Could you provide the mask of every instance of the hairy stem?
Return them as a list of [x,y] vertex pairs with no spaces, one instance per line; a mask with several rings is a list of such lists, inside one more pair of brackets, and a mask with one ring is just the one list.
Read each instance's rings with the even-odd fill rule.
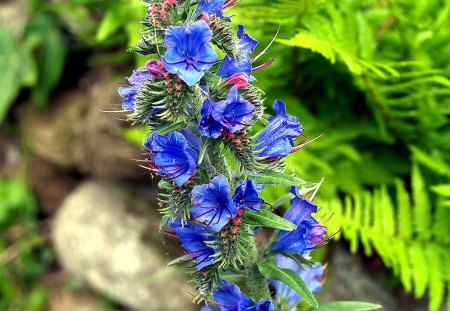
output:
[[[260,272],[257,266],[257,263],[260,259],[259,254],[253,237],[247,248],[249,252],[249,258],[248,262],[245,267],[246,272],[248,279],[248,285],[251,292],[252,298],[256,301],[263,299],[269,299],[271,298],[267,280]],[[249,226],[246,226],[246,230],[251,234],[253,234]]]

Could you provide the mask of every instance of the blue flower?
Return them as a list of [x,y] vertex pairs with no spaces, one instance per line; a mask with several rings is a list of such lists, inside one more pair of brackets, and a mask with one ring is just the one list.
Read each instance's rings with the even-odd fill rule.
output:
[[199,123],[199,129],[202,135],[213,138],[219,137],[224,127],[230,132],[233,133],[243,128],[253,118],[255,107],[241,96],[239,94],[237,87],[232,87],[228,95],[226,100],[215,103],[212,103],[209,99],[205,99],[201,112],[201,119]]
[[143,67],[133,71],[133,74],[128,78],[124,78],[130,86],[120,87],[118,90],[119,95],[124,99],[122,103],[122,110],[135,110],[135,98],[140,88],[145,80],[152,79],[152,75],[147,71],[145,67]]
[[202,311],[216,311],[216,309],[215,309],[210,306],[204,306],[199,310]]
[[178,132],[171,132],[168,136],[160,135],[159,133],[155,133],[149,136],[144,143],[144,146],[151,152],[150,157],[162,177],[171,178],[180,187],[193,175],[194,175],[198,159],[198,154],[190,147],[188,142],[182,134]]
[[212,106],[212,115],[214,119],[222,124],[229,132],[233,133],[241,129],[253,118],[255,107],[241,96],[239,94],[237,87],[232,87],[225,101],[221,101]]
[[205,13],[217,15],[219,17],[223,17],[223,8],[225,0],[199,0],[199,3],[197,8],[196,13]]
[[235,74],[243,72],[250,76],[252,71],[252,63],[249,55],[253,53],[255,48],[258,44],[258,41],[247,34],[243,25],[238,25],[238,30],[237,34],[240,41],[238,49],[239,49],[240,55],[235,58],[228,55],[225,56],[220,65],[218,73],[219,76],[225,76],[229,78]]
[[291,193],[297,196],[291,201],[291,206],[285,214],[284,218],[297,225],[297,229],[293,231],[281,231],[277,240],[272,247],[272,251],[287,252],[296,252],[302,254],[309,253],[314,247],[314,245],[320,242],[325,238],[326,230],[312,215],[312,214],[317,212],[317,205],[307,200],[300,197],[297,187],[291,187]]
[[257,210],[265,201],[259,197],[259,195],[262,189],[263,185],[256,184],[255,182],[249,179],[245,179],[241,185],[236,188],[233,200],[239,208],[244,208],[248,209],[253,212]]
[[297,117],[286,114],[286,106],[282,101],[276,100],[273,106],[276,115],[269,118],[270,123],[259,135],[255,141],[256,146],[255,150],[259,152],[259,156],[266,157],[283,157],[289,154],[294,146],[294,140],[303,132],[303,128]]
[[[284,269],[290,269],[296,272],[303,280],[311,291],[313,293],[317,293],[321,288],[323,284],[319,282],[323,275],[324,267],[321,263],[317,263],[312,266],[306,266],[304,269],[300,266],[292,259],[280,254],[275,256],[275,260],[278,267]],[[273,281],[272,283],[276,290],[277,297],[288,302],[289,306],[292,307],[300,301],[302,300],[302,297],[289,287],[283,283],[279,281]]]
[[193,133],[190,129],[186,128],[185,128],[180,131],[180,132],[185,138],[188,144],[188,146],[196,151],[200,151],[201,146],[201,142],[200,138]]
[[214,232],[198,224],[188,221],[184,223],[184,226],[181,225],[181,221],[179,219],[169,224],[175,231],[180,240],[182,245],[186,250],[189,255],[197,262],[196,267],[199,270],[214,263],[215,261],[214,257],[212,257],[216,252],[213,248],[209,247],[207,242],[215,240],[215,237],[210,234]]
[[257,311],[273,311],[273,304],[268,300],[262,300],[256,304],[251,300],[243,293],[242,293],[237,285],[232,284],[225,281],[221,281],[217,290],[213,292],[214,299],[216,303],[219,307],[221,311],[242,311],[246,310]]
[[223,174],[212,179],[209,184],[195,186],[192,191],[193,205],[191,211],[191,215],[200,221],[206,223],[208,227],[215,231],[220,231],[227,222],[236,216],[238,208],[230,197],[230,187],[227,178]]
[[196,84],[202,77],[206,71],[208,71],[217,60],[218,56],[209,43],[212,38],[212,33],[209,27],[205,21],[200,20],[187,27],[182,26],[176,27],[172,26],[167,29],[165,36],[165,41],[168,48],[162,59],[165,69],[170,73],[178,75],[187,85],[192,86]]
[[240,50],[246,52],[247,56],[253,53],[258,44],[258,41],[249,35],[245,32],[245,28],[243,25],[239,24],[238,26],[238,30],[237,35],[240,40],[239,47]]
[[201,119],[199,123],[199,130],[201,135],[212,138],[218,138],[223,130],[223,125],[219,122],[214,119],[212,114],[213,104],[209,99],[205,99],[201,111]]

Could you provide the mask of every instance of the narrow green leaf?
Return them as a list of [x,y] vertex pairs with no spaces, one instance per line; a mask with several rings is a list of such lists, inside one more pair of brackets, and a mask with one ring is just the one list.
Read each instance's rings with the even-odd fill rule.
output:
[[156,130],[154,131],[156,131],[163,135],[166,135],[174,131],[182,129],[186,127],[186,123],[184,122],[177,122],[179,123],[174,123],[160,128]]
[[115,8],[111,8],[106,14],[101,22],[96,35],[96,39],[100,42],[105,40],[117,30],[121,26],[121,22],[120,17],[119,17]]
[[202,163],[203,159],[210,144],[210,140],[205,137],[202,137],[201,144],[201,149],[199,153],[199,157],[198,162],[199,166]]
[[257,175],[250,175],[246,177],[251,179],[257,183],[264,184],[282,185],[287,186],[310,187],[314,186],[316,184],[309,182],[305,181],[293,173],[291,174],[287,173],[271,172],[267,172]]
[[22,82],[20,78],[21,72],[21,66],[20,51],[17,40],[15,39],[13,35],[8,29],[3,27],[4,28],[0,28],[0,80],[2,84],[2,90],[0,93],[0,125],[10,107],[18,93]]
[[311,308],[307,311],[363,311],[376,310],[381,308],[382,306],[378,304],[369,303],[365,302],[345,301],[339,301],[337,302],[333,302],[325,304],[322,305],[317,308]]
[[288,231],[296,230],[297,226],[285,219],[269,211],[265,210],[260,210],[253,213],[247,213],[244,215],[244,219],[253,222],[257,223],[262,226]]
[[193,258],[189,255],[184,255],[182,256],[177,258],[168,263],[169,268],[171,266],[173,266],[181,263],[185,263],[185,262],[190,260]]
[[297,273],[292,270],[288,269],[282,269],[277,267],[274,261],[267,261],[256,263],[261,273],[267,278],[273,280],[277,280],[282,282],[288,286],[302,297],[305,302],[314,307],[318,308],[318,303],[314,296],[306,284],[303,280]]
[[296,196],[291,193],[289,193],[282,196],[273,202],[272,202],[270,206],[274,209],[276,209],[278,207],[291,200]]

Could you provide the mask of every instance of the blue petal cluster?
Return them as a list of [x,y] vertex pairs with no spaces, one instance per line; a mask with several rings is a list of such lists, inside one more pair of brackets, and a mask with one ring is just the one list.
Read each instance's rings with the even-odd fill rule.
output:
[[[275,260],[278,267],[284,269],[289,269],[294,271],[301,277],[308,287],[312,293],[317,293],[321,288],[323,284],[319,282],[323,276],[324,267],[322,264],[318,263],[312,266],[306,266],[304,269],[300,266],[292,259],[280,254],[275,256]],[[283,283],[279,281],[273,281],[272,283],[276,290],[277,297],[281,297],[288,302],[289,306],[292,307],[302,300],[301,296],[299,294]]]
[[212,179],[209,184],[195,186],[192,191],[193,206],[191,210],[191,215],[198,220],[206,223],[206,225],[216,232],[220,231],[228,221],[236,216],[238,208],[230,196],[230,186],[226,177],[221,175]]
[[192,86],[199,82],[205,72],[209,70],[218,59],[217,55],[209,43],[212,38],[212,33],[209,27],[205,21],[200,20],[187,27],[183,26],[172,26],[168,28],[165,34],[165,42],[167,46],[167,50],[162,59],[165,69],[170,73],[178,75],[187,85]]
[[273,106],[273,109],[276,113],[276,115],[269,118],[270,123],[259,135],[255,141],[256,146],[255,149],[258,152],[259,156],[266,157],[285,157],[291,152],[294,146],[294,140],[303,132],[303,128],[297,117],[286,114],[286,106],[282,101],[276,100]]
[[293,231],[280,231],[280,233],[277,240],[272,247],[272,251],[285,252],[296,252],[302,254],[309,253],[314,247],[314,245],[320,242],[325,238],[326,230],[312,215],[312,214],[317,212],[317,205],[301,197],[296,187],[291,187],[291,191],[295,196],[291,203],[291,206],[285,214],[284,218],[297,225],[297,229]]
[[215,302],[219,307],[221,311],[242,311],[246,310],[251,311],[273,311],[274,307],[271,301],[267,300],[262,300],[257,303],[255,303],[246,296],[245,294],[241,292],[238,286],[227,282],[222,280],[219,287],[213,294]]
[[196,268],[199,270],[214,263],[214,258],[212,257],[216,252],[213,248],[209,247],[207,242],[215,239],[211,234],[213,231],[198,224],[191,222],[187,222],[182,226],[181,222],[179,219],[169,224],[175,231],[180,240],[182,245],[186,250],[189,255],[196,261]]
[[122,103],[122,110],[134,110],[135,106],[136,96],[140,88],[144,82],[149,79],[152,79],[152,75],[149,73],[145,67],[143,67],[133,71],[133,74],[128,78],[124,78],[130,86],[120,87],[118,90],[119,95],[124,99]]
[[247,34],[243,25],[238,25],[238,30],[237,35],[240,40],[239,49],[240,55],[237,57],[232,57],[228,55],[225,56],[220,65],[218,73],[219,76],[224,76],[228,78],[232,76],[237,73],[243,72],[250,76],[252,71],[252,63],[250,57],[254,50],[258,44],[258,41]]
[[213,14],[219,17],[224,17],[223,12],[223,8],[225,0],[199,0],[198,6],[196,12],[197,13],[207,13],[213,15]]
[[177,186],[181,187],[190,177],[194,175],[197,166],[198,154],[193,148],[198,144],[198,141],[191,137],[189,140],[180,132],[173,132],[166,136],[156,133],[152,134],[145,140],[144,145],[150,152],[150,159],[158,169],[161,176],[173,179]]
[[215,103],[211,102],[209,99],[205,99],[201,111],[201,119],[199,123],[199,131],[204,136],[212,138],[218,138],[224,128],[233,133],[243,128],[253,117],[255,110],[254,106],[240,95],[236,86],[231,88],[226,100]]
[[254,212],[263,204],[264,204],[264,200],[259,197],[259,195],[264,185],[260,185],[249,179],[247,179],[242,182],[242,184],[236,188],[233,200],[239,208],[247,209]]

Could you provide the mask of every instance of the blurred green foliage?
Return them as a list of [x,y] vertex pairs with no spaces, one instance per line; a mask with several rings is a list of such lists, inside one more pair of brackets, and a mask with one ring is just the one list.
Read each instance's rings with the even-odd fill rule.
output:
[[33,195],[25,179],[21,177],[10,179],[0,179],[0,306],[0,310],[25,310],[35,311],[44,310],[47,302],[47,293],[43,286],[39,285],[37,279],[47,271],[47,267],[52,259],[52,254],[43,237],[38,231],[36,218],[37,208]]
[[[67,51],[67,45],[65,41],[59,24],[54,16],[42,11],[30,4],[28,17],[21,26],[21,21],[17,21],[18,25],[14,24],[16,21],[11,21],[12,25],[5,21],[0,20],[0,81],[2,81],[2,91],[0,95],[0,124],[3,120],[10,106],[16,99],[21,89],[26,88],[31,89],[31,97],[34,103],[42,107],[46,105],[50,91],[57,85],[60,80],[64,68]],[[23,10],[19,3],[17,9]],[[13,26],[20,29],[14,31]]]

